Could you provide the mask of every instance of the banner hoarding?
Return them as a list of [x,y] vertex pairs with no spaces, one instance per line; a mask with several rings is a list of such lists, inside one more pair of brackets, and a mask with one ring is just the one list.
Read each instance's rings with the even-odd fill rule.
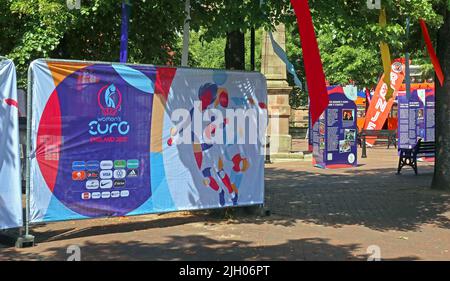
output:
[[0,145],[1,149],[0,156],[0,229],[22,227],[22,222],[21,185],[19,142],[18,105],[17,96],[16,73],[14,63],[10,60],[0,60]]
[[[31,162],[31,222],[51,221],[113,216],[124,216],[163,212],[261,204],[264,200],[264,145],[258,140],[250,142],[252,132],[265,132],[267,109],[267,92],[265,77],[258,73],[119,64],[38,60],[32,63],[33,82],[32,147],[36,156]],[[217,139],[227,140],[221,144]]]

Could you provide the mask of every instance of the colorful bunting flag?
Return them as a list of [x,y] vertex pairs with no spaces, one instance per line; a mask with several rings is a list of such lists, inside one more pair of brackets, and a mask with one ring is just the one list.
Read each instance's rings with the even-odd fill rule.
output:
[[302,84],[296,73],[295,67],[294,66],[289,60],[287,55],[283,49],[275,40],[271,31],[268,32],[271,42],[272,42],[272,46],[275,53],[286,65],[287,69],[288,72],[293,76],[295,85],[301,89],[302,89]]

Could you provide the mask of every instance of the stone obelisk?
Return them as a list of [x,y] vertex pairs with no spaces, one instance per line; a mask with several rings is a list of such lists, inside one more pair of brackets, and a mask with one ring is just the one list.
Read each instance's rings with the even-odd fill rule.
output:
[[[261,71],[265,76],[267,80],[268,92],[268,109],[269,119],[268,134],[270,137],[270,152],[275,158],[277,154],[291,153],[292,145],[292,138],[289,134],[289,118],[291,113],[291,109],[289,103],[289,95],[293,89],[287,84],[287,75],[286,66],[274,52],[270,38],[267,32],[263,32]],[[278,44],[285,50],[285,28],[284,24],[279,24],[273,33],[273,37]]]

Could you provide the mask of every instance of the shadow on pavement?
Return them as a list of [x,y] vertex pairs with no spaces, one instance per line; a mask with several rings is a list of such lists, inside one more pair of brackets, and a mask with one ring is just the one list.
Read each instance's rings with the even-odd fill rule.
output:
[[[238,260],[255,260],[259,261],[274,260],[306,260],[305,255],[310,260],[367,260],[367,255],[355,256],[350,253],[360,248],[357,244],[349,244],[336,246],[329,244],[327,239],[312,238],[295,240],[290,240],[283,244],[267,246],[256,246],[248,242],[236,240],[225,240],[219,241],[200,235],[191,235],[187,236],[170,236],[167,242],[150,244],[134,241],[125,242],[115,241],[111,243],[95,243],[87,242],[81,246],[81,260],[181,260],[185,261],[192,260],[201,261],[215,259],[219,261]],[[6,249],[0,253],[0,259],[55,260],[66,260],[68,256],[65,248],[49,248],[45,254],[33,254],[19,253],[14,249]],[[419,258],[413,256],[396,258],[400,260],[414,260]]]
[[430,223],[442,228],[450,228],[450,218],[445,213],[450,211],[450,194],[429,189],[433,174],[432,166],[420,167],[420,173],[417,177],[410,171],[406,171],[401,175],[396,175],[392,169],[376,169],[361,171],[351,171],[335,173],[331,171],[316,173],[301,171],[294,171],[273,167],[266,169],[266,201],[267,205],[275,216],[267,221],[288,226],[297,220],[301,220],[320,225],[339,227],[345,225],[362,225],[380,231],[396,230],[405,231],[417,229],[420,225]]
[[[362,225],[375,230],[382,231],[394,230],[405,231],[416,230],[420,225],[430,223],[442,228],[450,228],[450,220],[445,213],[450,211],[450,193],[429,190],[433,173],[431,167],[422,167],[420,175],[416,176],[410,171],[405,171],[402,176],[395,175],[392,169],[384,169],[366,170],[362,172],[349,171],[336,173],[330,172],[323,174],[321,169],[316,173],[304,171],[294,171],[274,167],[266,168],[266,205],[272,211],[273,216],[256,218],[255,216],[243,215],[243,212],[236,212],[228,222],[235,223],[273,224],[287,226],[294,225],[299,220],[319,225],[338,227],[346,225]],[[80,229],[73,228],[39,232],[40,225],[32,228],[38,232],[38,242],[52,241],[116,233],[123,233],[153,228],[160,228],[199,222],[210,224],[219,223],[222,219],[200,212],[194,212],[187,216],[165,217],[144,221],[140,220],[115,224],[92,226]]]
[[[289,227],[295,224],[299,220],[319,225],[338,227],[346,225],[362,225],[375,230],[382,231],[394,230],[405,231],[415,230],[421,225],[429,223],[442,228],[450,228],[450,220],[445,213],[450,211],[450,193],[429,190],[432,176],[432,167],[424,167],[418,177],[408,172],[400,176],[395,175],[392,169],[367,170],[361,173],[356,173],[352,171],[336,174],[323,174],[301,171],[294,171],[272,167],[266,169],[266,203],[273,215],[269,217],[258,217],[246,215],[241,212],[235,212],[227,222],[234,224],[244,223],[281,225]],[[37,238],[39,242],[45,242],[109,234],[124,233],[146,229],[167,227],[200,222],[206,224],[215,224],[224,220],[201,212],[194,212],[187,216],[171,217],[165,217],[144,221],[136,221],[88,227],[80,229],[74,228],[40,232],[38,225],[32,229],[38,232]]]

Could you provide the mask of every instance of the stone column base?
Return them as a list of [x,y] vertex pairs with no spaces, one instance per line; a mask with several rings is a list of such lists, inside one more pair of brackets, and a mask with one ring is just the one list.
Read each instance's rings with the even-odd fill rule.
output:
[[272,154],[285,153],[290,153],[292,150],[292,137],[289,135],[271,135],[270,138],[270,152],[272,156]]

